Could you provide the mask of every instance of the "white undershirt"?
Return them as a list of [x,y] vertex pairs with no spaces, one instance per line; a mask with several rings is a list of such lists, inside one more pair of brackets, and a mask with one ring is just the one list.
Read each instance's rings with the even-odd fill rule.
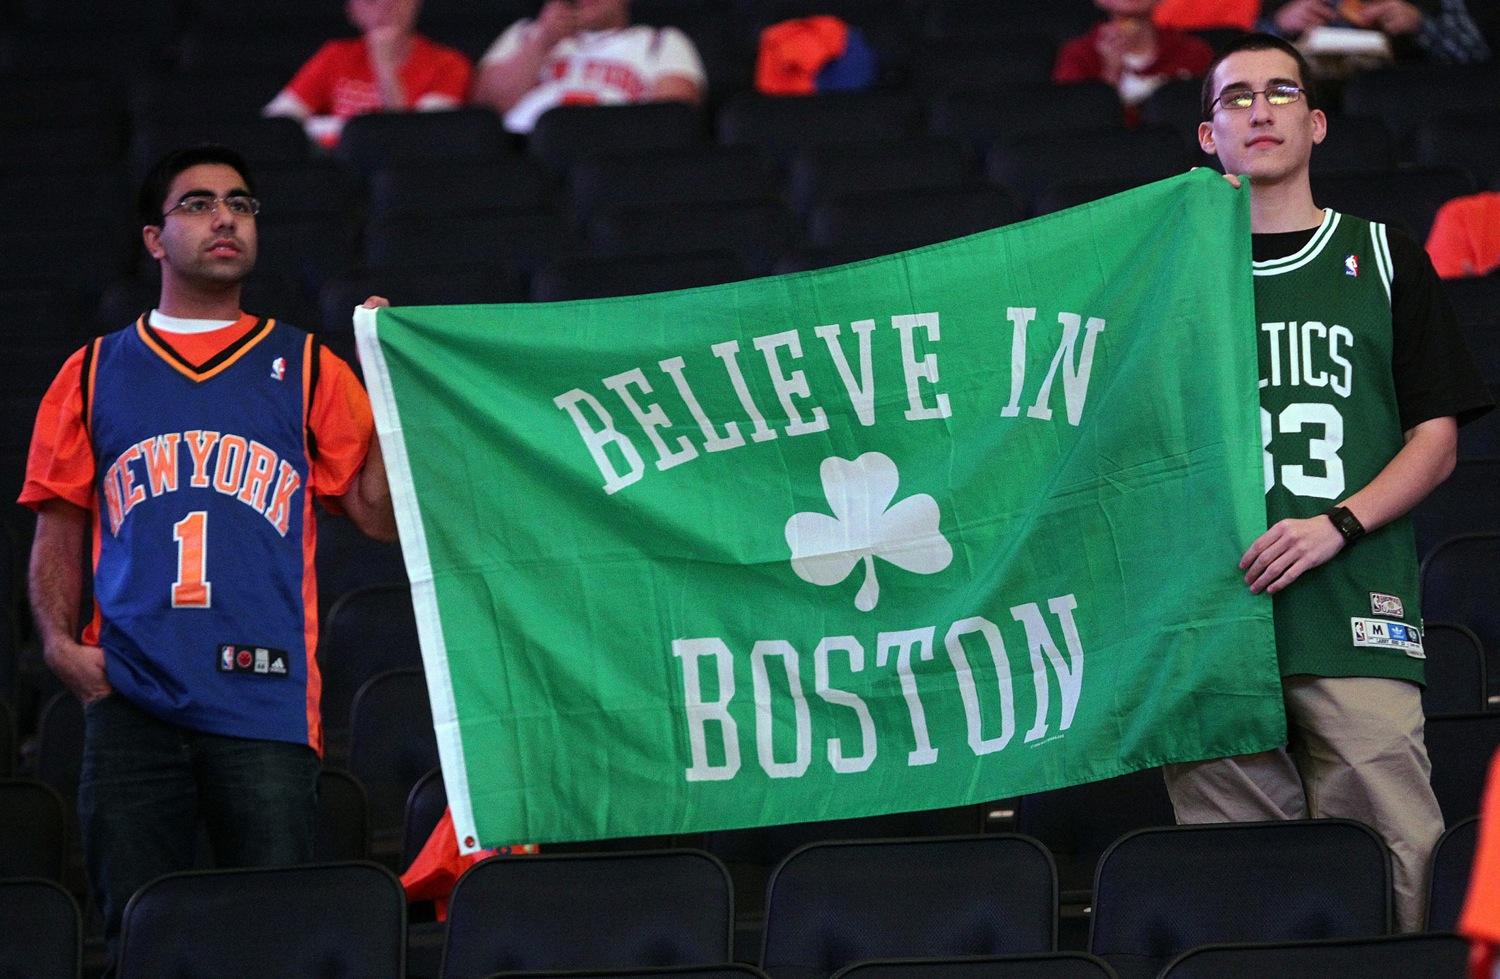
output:
[[238,322],[238,318],[227,321],[212,319],[194,319],[169,316],[153,308],[149,314],[148,323],[153,327],[164,332],[178,334],[201,334],[224,328]]

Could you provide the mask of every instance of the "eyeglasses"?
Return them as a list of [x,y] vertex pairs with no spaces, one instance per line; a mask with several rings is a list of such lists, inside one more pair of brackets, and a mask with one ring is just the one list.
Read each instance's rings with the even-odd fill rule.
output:
[[1211,105],[1218,104],[1227,109],[1241,111],[1251,109],[1257,95],[1264,95],[1268,104],[1274,106],[1286,106],[1300,101],[1306,90],[1299,86],[1289,83],[1277,83],[1268,86],[1265,90],[1255,91],[1245,88],[1232,88],[1221,93]]
[[179,211],[186,215],[196,217],[205,216],[215,211],[221,202],[234,217],[253,217],[258,214],[261,206],[258,199],[244,194],[233,194],[223,197],[214,197],[204,194],[186,196],[164,212],[163,217]]

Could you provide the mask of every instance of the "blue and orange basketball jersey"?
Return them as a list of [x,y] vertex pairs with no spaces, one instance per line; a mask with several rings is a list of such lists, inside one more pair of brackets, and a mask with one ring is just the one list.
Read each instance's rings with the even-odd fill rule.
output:
[[142,317],[137,324],[97,340],[86,355],[84,413],[96,461],[95,593],[97,641],[105,649],[108,679],[118,693],[155,716],[191,729],[230,736],[304,743],[321,750],[316,639],[315,528],[307,486],[310,472],[307,415],[316,378],[316,348],[308,334],[268,319],[257,322],[247,334],[204,364],[190,364]]

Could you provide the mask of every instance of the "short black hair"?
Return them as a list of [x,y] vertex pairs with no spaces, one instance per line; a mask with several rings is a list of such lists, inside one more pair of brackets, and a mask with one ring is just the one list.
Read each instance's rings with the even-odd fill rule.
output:
[[1201,89],[1201,101],[1202,119],[1207,120],[1212,119],[1212,105],[1216,97],[1214,90],[1215,71],[1225,59],[1232,54],[1244,51],[1275,50],[1286,54],[1295,61],[1301,86],[1309,109],[1320,108],[1319,99],[1311,67],[1301,51],[1284,39],[1268,33],[1249,33],[1233,40],[1218,53],[1207,69]]
[[219,144],[206,143],[177,149],[167,154],[155,163],[145,176],[138,192],[137,205],[138,216],[143,225],[160,225],[163,218],[163,203],[169,188],[178,175],[187,169],[202,164],[222,164],[235,169],[243,180],[246,190],[254,194],[253,177],[243,157],[234,150]]

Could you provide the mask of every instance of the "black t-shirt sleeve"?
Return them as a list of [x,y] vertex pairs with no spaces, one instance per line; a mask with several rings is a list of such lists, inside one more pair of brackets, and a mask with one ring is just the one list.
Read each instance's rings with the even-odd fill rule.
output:
[[1393,370],[1402,431],[1433,418],[1456,416],[1461,425],[1481,416],[1495,404],[1466,344],[1455,315],[1426,252],[1405,232],[1388,228],[1392,267]]

